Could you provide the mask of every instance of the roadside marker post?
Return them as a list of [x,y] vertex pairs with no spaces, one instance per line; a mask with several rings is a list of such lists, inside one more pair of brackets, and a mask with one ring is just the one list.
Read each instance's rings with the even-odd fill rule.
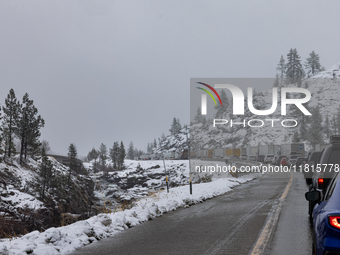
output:
[[192,184],[191,167],[190,152],[190,146],[188,136],[187,125],[186,128],[186,133],[187,141],[188,151],[189,167],[189,180],[190,190],[190,194],[192,194]]
[[159,145],[161,149],[163,159],[163,163],[165,172],[166,180],[167,193],[169,193],[169,188],[168,179],[168,175],[166,169],[164,155],[163,148],[162,150],[160,138],[159,139]]

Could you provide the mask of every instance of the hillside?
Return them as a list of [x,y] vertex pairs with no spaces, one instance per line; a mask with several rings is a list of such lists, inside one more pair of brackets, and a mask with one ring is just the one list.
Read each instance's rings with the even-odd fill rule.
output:
[[73,220],[67,214],[77,214],[79,218],[84,217],[91,209],[93,190],[93,182],[89,177],[73,173],[69,183],[67,179],[69,168],[61,164],[52,157],[48,157],[53,166],[53,182],[42,199],[41,194],[41,185],[38,174],[41,160],[34,160],[29,157],[23,166],[20,165],[18,155],[10,160],[0,163],[0,220],[1,230],[0,237],[6,237],[6,235],[15,235],[24,233],[28,231],[44,229],[53,226],[59,226]]
[[[340,89],[340,79],[336,79],[340,76],[340,64],[332,66],[329,70],[320,73],[310,78],[303,79],[301,87],[308,89],[311,93],[311,100],[305,106],[310,112],[315,107],[319,108],[321,114],[321,118],[316,120],[314,116],[303,116],[302,112],[294,106],[287,106],[287,116],[282,116],[280,110],[280,87],[278,90],[278,106],[275,112],[269,116],[261,116],[252,114],[246,107],[244,116],[237,118],[231,115],[232,110],[231,105],[222,118],[239,122],[248,121],[252,119],[262,120],[264,124],[262,127],[251,128],[246,123],[246,128],[241,125],[217,125],[213,128],[212,121],[205,123],[194,123],[191,126],[191,150],[223,148],[239,148],[249,146],[253,146],[271,144],[285,144],[299,141],[304,142],[309,150],[312,149],[312,143],[308,137],[306,137],[311,130],[312,123],[319,123],[323,128],[327,127],[331,133],[337,133],[337,127],[333,123],[338,114],[340,103],[339,99]],[[272,89],[254,93],[254,107],[257,109],[269,109],[272,104]],[[285,119],[295,119],[298,123],[297,127],[290,128],[284,127],[279,123]],[[329,138],[323,130],[320,141],[327,142]],[[297,98],[301,95],[297,93],[290,93],[291,98]],[[271,122],[265,119],[276,119],[281,121],[275,121],[273,127]],[[261,125],[259,121],[253,121],[251,125]],[[284,122],[288,125],[294,125],[294,122]],[[290,84],[285,87],[297,87]],[[335,79],[333,79],[333,73],[335,73]],[[328,126],[327,123],[326,116],[328,116]]]
[[184,150],[187,150],[188,148],[187,129],[184,127],[180,129],[178,133],[174,135],[172,134],[167,135],[163,141],[161,141],[161,146],[158,146],[158,148],[153,150],[153,153],[157,153],[176,152],[180,153]]

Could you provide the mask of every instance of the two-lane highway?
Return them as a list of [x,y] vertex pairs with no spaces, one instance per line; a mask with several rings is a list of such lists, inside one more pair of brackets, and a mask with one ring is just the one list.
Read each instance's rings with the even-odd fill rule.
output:
[[[272,173],[236,187],[231,192],[185,209],[179,209],[163,216],[119,233],[113,237],[105,239],[77,250],[73,255],[88,254],[218,254],[251,254],[258,241],[259,237],[265,235],[262,230],[273,215],[273,210],[277,207],[278,203],[291,179],[291,173]],[[307,189],[302,174],[296,172],[282,206],[282,210],[278,223],[274,228],[267,245],[266,254],[292,254],[292,252],[286,252],[299,248],[299,252],[293,254],[309,254],[311,245],[307,214],[307,202],[303,200],[304,193]],[[300,244],[303,239],[303,245]]]

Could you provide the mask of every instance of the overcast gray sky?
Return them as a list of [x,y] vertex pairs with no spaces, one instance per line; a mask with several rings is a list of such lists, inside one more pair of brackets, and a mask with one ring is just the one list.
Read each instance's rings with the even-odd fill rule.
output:
[[67,1],[0,0],[0,101],[2,105],[10,89],[14,89],[19,100],[27,91],[46,123],[42,131],[42,139],[48,140],[54,152],[65,154],[70,143],[76,143],[78,154],[85,156],[92,147],[98,148],[101,142],[111,148],[114,141],[124,141],[126,147],[131,140],[139,149],[146,149],[146,144],[169,130],[173,117],[178,117],[182,123],[189,123],[189,90],[190,78],[201,77],[275,77],[276,67],[282,54],[285,58],[290,48],[296,48],[304,61],[313,50],[320,55],[321,63],[326,69],[340,61],[339,46],[339,19],[340,1],[293,0],[193,1],[129,1],[95,1],[91,0]]

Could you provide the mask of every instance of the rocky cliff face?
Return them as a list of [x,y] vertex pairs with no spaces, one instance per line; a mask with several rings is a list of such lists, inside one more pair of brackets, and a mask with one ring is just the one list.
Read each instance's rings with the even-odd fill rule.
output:
[[40,162],[29,158],[23,167],[18,162],[18,158],[15,157],[10,160],[0,163],[0,223],[2,231],[0,234],[1,238],[7,235],[20,234],[37,229],[38,230],[44,229],[53,226],[59,226],[63,224],[63,215],[66,213],[77,214],[81,217],[86,217],[91,210],[94,184],[91,178],[73,173],[69,183],[67,182],[68,168],[50,157],[53,165],[54,176],[50,183],[51,187],[47,191],[43,199],[39,196],[38,171],[40,166]]

